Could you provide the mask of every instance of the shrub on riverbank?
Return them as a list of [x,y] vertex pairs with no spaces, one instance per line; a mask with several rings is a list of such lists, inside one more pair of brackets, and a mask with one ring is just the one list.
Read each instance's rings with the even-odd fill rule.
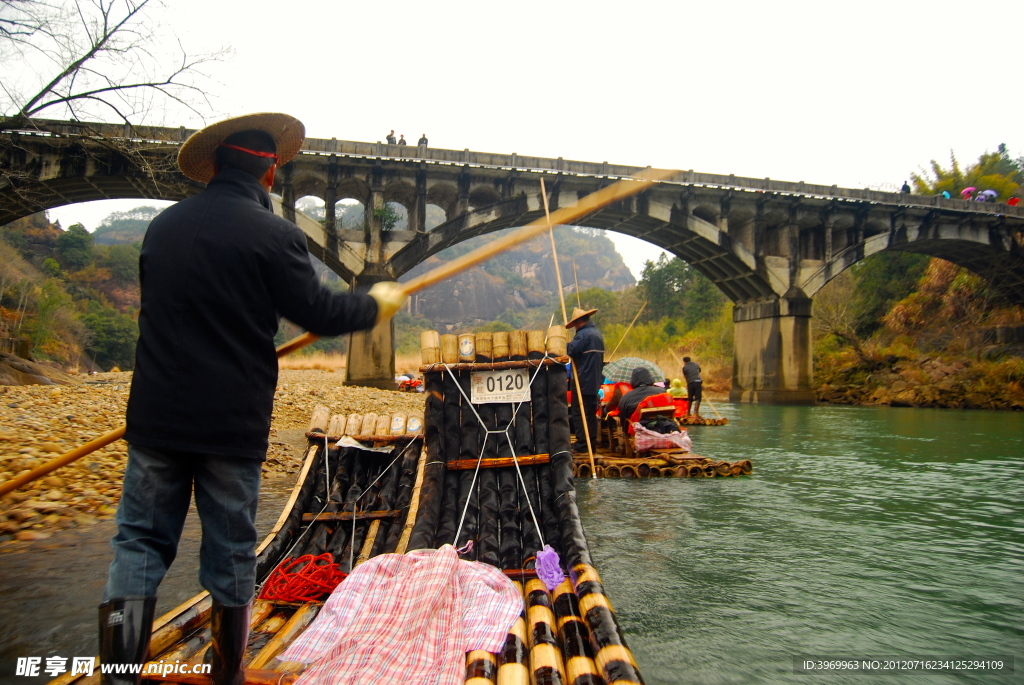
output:
[[816,331],[815,352],[818,399],[823,402],[902,406],[1003,409],[1024,409],[1024,341],[1019,341],[1024,308],[1006,305],[981,278],[944,260],[932,259],[914,291],[890,307],[870,336],[857,335],[869,326],[848,316],[841,303],[855,299],[857,286],[837,278],[836,289],[845,289],[839,298],[834,291],[821,297],[821,321],[826,323]]

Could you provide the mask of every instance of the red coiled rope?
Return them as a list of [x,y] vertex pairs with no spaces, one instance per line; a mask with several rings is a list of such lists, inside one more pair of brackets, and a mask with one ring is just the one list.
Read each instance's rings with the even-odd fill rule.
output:
[[318,556],[306,555],[296,558],[288,558],[276,567],[262,588],[259,599],[288,602],[309,602],[321,599],[326,594],[330,594],[348,575],[342,572],[330,553],[325,553]]

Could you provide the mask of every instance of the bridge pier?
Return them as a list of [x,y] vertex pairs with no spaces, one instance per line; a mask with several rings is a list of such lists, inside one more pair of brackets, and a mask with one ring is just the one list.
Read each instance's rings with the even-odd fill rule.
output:
[[[394,331],[393,320],[389,320],[369,330],[349,334],[348,355],[346,370],[346,384],[355,385],[393,390],[398,388],[395,382]],[[355,277],[350,285],[352,291],[364,291],[377,282],[395,280],[387,273],[373,273],[368,270]]]
[[737,402],[780,404],[814,404],[811,337],[811,300],[799,292],[791,297],[782,297],[771,300],[736,305],[733,312],[734,324],[734,358],[733,379],[730,401]]

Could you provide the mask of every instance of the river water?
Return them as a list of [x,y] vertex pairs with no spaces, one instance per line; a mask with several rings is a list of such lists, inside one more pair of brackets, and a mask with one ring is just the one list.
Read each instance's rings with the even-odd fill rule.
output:
[[[847,407],[791,407],[715,404],[731,420],[727,427],[691,427],[695,452],[724,460],[753,459],[754,475],[741,478],[618,480],[589,480],[578,482],[579,505],[594,559],[648,685],[684,683],[1024,683],[1024,512],[1024,413]],[[13,676],[16,656],[83,656],[95,654],[95,612],[109,560],[109,523],[62,532],[20,554],[0,558],[0,684],[48,681]],[[793,663],[804,660],[854,658],[1015,657],[1014,674],[796,675]],[[161,589],[161,612],[195,595],[198,527],[193,519],[188,525],[179,558]],[[265,483],[259,529],[267,530],[283,506],[289,483]]]
[[[752,477],[701,479],[593,480],[578,483],[579,505],[594,559],[647,683],[1019,683],[1024,682],[1024,547],[1024,414],[916,409],[852,407],[791,407],[715,404],[731,420],[727,427],[691,427],[695,453],[728,460],[753,459]],[[1015,674],[796,674],[793,660],[942,657],[1015,657]]]

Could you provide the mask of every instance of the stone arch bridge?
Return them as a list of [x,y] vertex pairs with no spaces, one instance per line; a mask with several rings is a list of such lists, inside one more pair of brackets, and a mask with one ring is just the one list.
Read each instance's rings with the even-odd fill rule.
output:
[[[974,271],[1015,304],[1024,304],[1024,207],[683,171],[645,192],[586,217],[584,225],[639,237],[681,258],[706,275],[734,302],[735,350],[732,397],[733,401],[807,403],[814,401],[810,325],[813,297],[824,285],[854,263],[880,250],[910,251],[943,258]],[[474,236],[524,224],[543,215],[538,179],[545,178],[552,208],[569,205],[598,188],[638,173],[641,168],[611,164],[351,141],[307,139],[298,157],[280,170],[274,190],[281,198],[281,212],[306,231],[310,251],[355,287],[398,278],[432,254]],[[116,198],[182,199],[202,189],[177,173],[174,162],[178,148],[192,130],[35,120],[27,122],[0,121],[0,225],[31,213],[76,202]],[[385,386],[393,381],[392,327],[384,326],[351,338],[348,381],[359,384]],[[362,230],[337,230],[334,203],[350,197],[364,204],[366,221]],[[398,202],[408,210],[408,230],[384,230],[378,210],[388,202]],[[313,195],[326,202],[326,226],[295,212],[295,199]],[[426,207],[437,204],[447,219],[438,227],[426,231]]]

